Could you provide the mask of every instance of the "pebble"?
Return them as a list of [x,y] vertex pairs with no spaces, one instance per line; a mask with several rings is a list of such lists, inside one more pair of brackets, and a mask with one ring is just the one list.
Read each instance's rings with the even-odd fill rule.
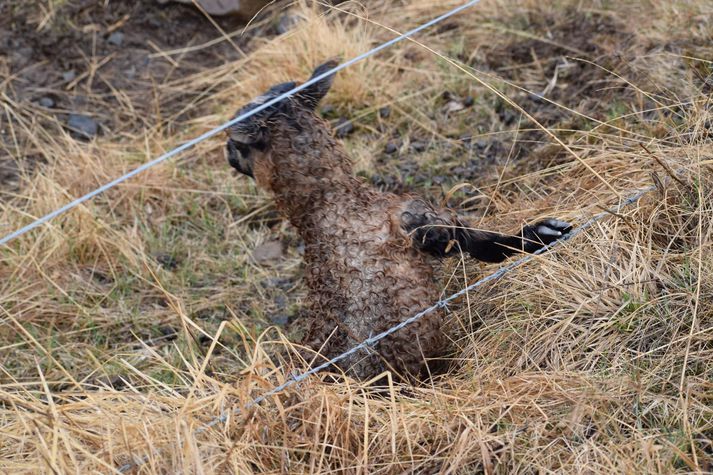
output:
[[110,386],[117,390],[124,388],[126,385],[126,381],[120,376],[119,375],[115,375],[110,378],[108,382]]
[[76,73],[74,70],[70,70],[63,73],[62,77],[65,82],[70,82],[76,78]]
[[392,142],[388,142],[390,143],[387,143],[384,149],[384,152],[387,154],[391,154],[395,153],[398,149],[397,145]]
[[269,265],[274,264],[281,260],[283,256],[283,250],[282,243],[278,240],[270,240],[256,247],[252,252],[252,257],[258,264],[265,265]]
[[420,153],[421,152],[425,151],[428,145],[424,142],[419,141],[415,141],[411,143],[411,148],[415,151]]
[[276,288],[286,290],[292,287],[293,283],[290,278],[280,277],[271,278],[265,279],[261,281],[261,285],[266,288]]
[[342,117],[337,122],[335,126],[335,133],[338,138],[342,138],[346,137],[354,132],[354,127],[351,121],[347,119]]
[[327,105],[322,106],[320,110],[320,114],[324,117],[330,116],[331,115],[335,112],[335,108],[334,106],[330,104],[325,104]]
[[176,339],[178,335],[176,330],[172,327],[168,326],[163,326],[158,328],[159,331],[164,338],[165,340],[169,341],[174,340]]
[[284,34],[294,29],[301,21],[301,17],[297,15],[291,14],[285,14],[280,18],[276,27],[276,34],[280,35]]
[[71,132],[78,138],[89,139],[97,135],[99,128],[98,122],[91,117],[79,114],[70,114],[68,120],[67,125]]
[[108,36],[107,41],[110,44],[120,47],[123,43],[125,36],[122,32],[117,31],[112,33]]
[[38,104],[42,107],[47,108],[53,108],[56,104],[54,100],[51,97],[45,96],[43,97],[42,97],[38,100]]
[[175,270],[178,266],[178,260],[172,255],[168,253],[164,252],[158,252],[154,254],[154,257],[159,264],[165,268],[169,270]]
[[276,325],[282,326],[286,326],[289,322],[289,315],[282,313],[278,313],[280,314],[271,315],[269,318],[270,322]]
[[287,305],[288,303],[287,298],[283,295],[278,295],[274,298],[274,302],[276,306],[280,309],[284,309]]

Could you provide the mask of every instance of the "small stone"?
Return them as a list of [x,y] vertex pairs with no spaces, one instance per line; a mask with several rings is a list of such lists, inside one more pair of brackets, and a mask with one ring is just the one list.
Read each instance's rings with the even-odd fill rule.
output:
[[354,127],[351,121],[347,119],[342,117],[337,122],[335,129],[336,136],[339,138],[343,138],[349,135],[354,132]]
[[703,83],[704,88],[703,86],[704,91],[713,91],[713,73],[712,73],[705,79]]
[[63,73],[62,77],[65,82],[70,82],[76,78],[76,73],[74,70],[70,70]]
[[175,340],[177,337],[177,332],[175,328],[168,326],[163,326],[158,328],[158,330],[161,334],[164,340],[169,340],[167,341]]
[[172,255],[168,253],[164,252],[158,252],[154,254],[154,257],[159,264],[165,268],[169,270],[175,270],[178,266],[178,260]]
[[391,112],[391,108],[388,106],[384,106],[379,109],[379,116],[382,118],[387,118],[390,116]]
[[533,92],[534,93],[530,93],[530,97],[534,103],[540,104],[544,104],[546,102],[545,97],[541,94]]
[[261,8],[270,3],[268,0],[181,0],[158,0],[159,3],[166,3],[170,1],[193,5],[194,1],[200,5],[202,11],[212,16],[231,15],[237,15],[245,19],[249,19],[259,12]]
[[512,111],[508,109],[506,109],[501,115],[501,120],[505,125],[509,125],[513,124],[516,120],[517,119],[517,115]]
[[320,112],[320,113],[323,117],[327,117],[335,113],[335,107],[330,104],[326,104],[321,107]]
[[427,143],[420,141],[415,141],[411,143],[411,147],[414,151],[419,153],[425,151],[427,147]]
[[110,44],[120,47],[123,43],[125,35],[121,32],[117,31],[112,33],[108,36],[107,41]]
[[128,79],[134,79],[137,73],[137,71],[136,67],[132,65],[132,66],[124,70],[123,73],[126,77]]
[[276,34],[280,35],[284,34],[294,29],[301,21],[301,17],[297,15],[289,14],[289,13],[284,15],[280,18],[276,27]]
[[388,142],[390,143],[387,143],[384,149],[384,153],[388,154],[392,154],[396,152],[398,149],[397,145],[392,142]]
[[283,295],[278,295],[274,298],[274,302],[278,309],[284,309],[287,305],[288,302],[286,297]]
[[293,282],[290,278],[280,277],[271,278],[265,279],[261,281],[261,285],[266,288],[275,288],[283,290],[287,290],[293,286]]
[[41,107],[48,108],[53,108],[56,104],[54,99],[48,96],[43,96],[45,97],[41,97],[38,101],[38,103]]
[[455,100],[451,100],[442,108],[443,112],[447,114],[451,113],[458,112],[464,109],[464,108],[463,104],[459,101]]
[[97,135],[99,128],[98,123],[91,117],[79,114],[70,114],[68,119],[67,126],[75,137],[83,139],[90,139]]
[[113,279],[108,275],[94,268],[91,272],[91,276],[94,280],[100,284],[104,284],[103,285],[112,283]]
[[272,240],[264,243],[253,250],[252,257],[258,264],[264,265],[273,264],[281,259],[283,255],[283,250],[282,243],[278,240]]
[[98,386],[107,386],[112,387],[115,389],[121,389],[126,386],[126,381],[122,377],[118,375],[112,376],[100,376],[90,381],[94,384]]
[[270,322],[276,325],[281,326],[285,326],[289,323],[289,319],[290,319],[289,315],[282,313],[278,313],[280,314],[271,315],[269,318]]

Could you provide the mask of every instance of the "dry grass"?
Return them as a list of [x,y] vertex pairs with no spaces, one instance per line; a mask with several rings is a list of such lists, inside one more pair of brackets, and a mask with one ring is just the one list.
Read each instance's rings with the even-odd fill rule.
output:
[[[16,473],[109,473],[128,461],[150,454],[138,473],[695,473],[713,470],[713,279],[710,275],[713,211],[713,107],[711,103],[713,12],[707,1],[635,2],[625,5],[559,0],[548,5],[532,1],[487,1],[417,40],[462,66],[461,70],[413,43],[401,45],[340,75],[328,100],[358,128],[346,142],[366,180],[418,191],[440,199],[450,186],[466,180],[472,184],[451,195],[485,226],[506,230],[537,216],[552,215],[579,220],[610,206],[630,191],[652,184],[652,173],[665,185],[619,215],[604,220],[575,240],[521,268],[452,308],[453,370],[416,388],[393,384],[384,389],[350,380],[336,385],[315,377],[214,428],[196,435],[195,430],[225,409],[238,407],[285,380],[300,363],[283,350],[300,326],[271,327],[270,317],[288,312],[297,321],[302,289],[297,238],[271,211],[270,200],[245,179],[233,177],[223,159],[221,139],[207,141],[179,160],[154,169],[0,249],[0,471]],[[258,44],[246,59],[153,86],[155,98],[184,97],[183,108],[206,111],[189,120],[154,103],[151,117],[139,117],[141,96],[127,94],[116,113],[146,127],[122,130],[87,143],[71,138],[54,118],[0,89],[6,156],[38,156],[43,165],[23,177],[15,194],[0,204],[0,232],[6,233],[228,118],[245,100],[275,82],[306,76],[314,64],[329,56],[351,57],[391,35],[361,16],[403,31],[458,3],[417,0],[399,8],[377,2],[325,15],[301,5],[306,21],[293,33]],[[457,261],[448,263],[442,276],[446,293],[495,269]],[[262,243],[276,239],[292,244],[272,265],[257,265],[250,252]],[[456,114],[444,113],[442,91],[475,98],[473,107]],[[567,153],[507,101],[514,101],[572,150]],[[381,153],[388,141],[399,143],[399,159]],[[418,139],[428,145],[417,154],[409,144]],[[382,118],[376,111],[388,104],[392,114]],[[660,162],[681,174],[673,180]],[[551,102],[532,96],[542,92]]]

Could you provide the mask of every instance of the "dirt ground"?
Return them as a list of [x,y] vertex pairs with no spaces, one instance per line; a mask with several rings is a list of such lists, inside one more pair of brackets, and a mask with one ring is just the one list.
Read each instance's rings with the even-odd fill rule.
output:
[[[46,127],[56,127],[59,123],[83,140],[98,135],[120,139],[170,116],[171,120],[165,122],[171,127],[179,128],[187,121],[206,112],[198,103],[195,107],[184,107],[198,97],[195,91],[185,92],[156,86],[182,79],[212,67],[234,61],[249,54],[253,37],[269,38],[279,31],[279,19],[266,12],[259,23],[225,41],[215,41],[221,31],[240,32],[247,24],[239,18],[227,16],[209,19],[194,7],[175,3],[160,4],[152,0],[120,2],[100,2],[89,0],[74,0],[66,2],[1,2],[0,7],[0,73],[6,82],[8,99],[34,109],[39,120],[46,116]],[[19,169],[32,170],[40,156],[17,152],[29,148],[22,144],[14,144],[9,130],[4,126],[1,131],[2,149],[0,153],[0,184],[16,191]],[[69,122],[70,113],[80,115],[95,124],[96,132],[73,128]],[[132,114],[116,113],[130,109]]]

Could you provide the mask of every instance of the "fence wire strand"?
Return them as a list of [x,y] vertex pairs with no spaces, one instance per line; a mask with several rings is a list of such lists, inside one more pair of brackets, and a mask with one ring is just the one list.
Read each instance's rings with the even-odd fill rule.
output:
[[214,136],[232,126],[251,117],[256,114],[322,80],[389,47],[422,31],[476,4],[481,0],[472,0],[447,12],[380,45],[337,66],[305,82],[265,103],[218,126],[156,158],[80,197],[30,223],[0,239],[0,246],[5,245],[12,240],[19,237],[100,194],[141,173],[173,157],[205,140]]
[[[616,214],[624,208],[636,202],[647,193],[656,188],[652,186],[640,190],[618,204],[614,212],[606,211],[595,215],[563,237],[531,254],[529,254],[502,267],[495,272],[467,286],[394,326],[365,340],[348,350],[303,373],[292,376],[281,384],[257,397],[242,407],[226,410],[206,424],[196,429],[193,433],[197,435],[227,421],[231,415],[236,415],[261,403],[273,396],[336,364],[361,350],[366,351],[377,343],[436,310],[444,308],[451,302],[473,290],[498,279],[520,266],[534,259],[539,255],[577,236],[608,215]],[[240,115],[150,161],[49,213],[0,239],[0,245],[5,245],[12,240],[44,224],[100,194],[139,174],[181,153],[207,139],[320,81],[399,42],[452,16],[478,3],[481,0],[472,0],[447,12],[327,71],[286,92],[246,113]],[[151,454],[146,454],[116,469],[120,474],[149,462]]]
[[[598,213],[556,241],[502,267],[493,273],[467,286],[394,326],[374,336],[368,338],[350,349],[303,373],[291,376],[286,381],[252,400],[243,406],[233,409],[226,410],[209,422],[194,430],[194,435],[198,435],[221,423],[226,422],[231,415],[237,415],[263,402],[273,396],[332,366],[350,356],[362,350],[366,351],[381,340],[439,309],[447,307],[449,303],[478,288],[488,283],[499,279],[508,273],[548,251],[577,236],[605,217],[612,215],[616,216],[625,208],[636,202],[646,194],[656,189],[656,186],[650,186],[637,191],[620,203],[612,210]],[[149,460],[150,455],[145,455],[132,462],[128,463],[120,467],[118,471],[123,473],[134,467],[142,465]]]

